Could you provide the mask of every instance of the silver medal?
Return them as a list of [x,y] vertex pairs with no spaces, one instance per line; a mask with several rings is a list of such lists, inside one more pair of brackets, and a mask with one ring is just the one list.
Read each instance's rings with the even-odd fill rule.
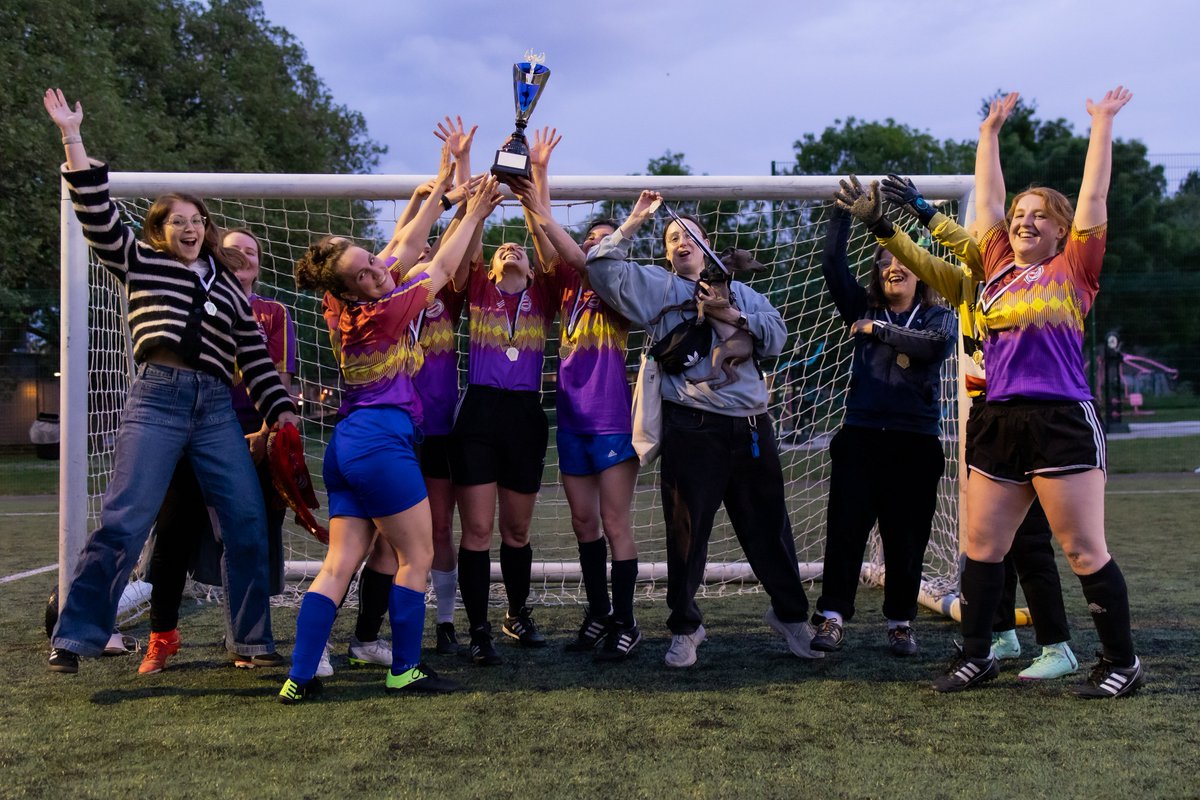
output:
[[519,356],[519,352],[517,348],[513,346],[508,347],[504,353],[510,362],[516,362]]
[[210,299],[204,303],[203,307],[206,314],[210,315],[215,315],[217,312],[217,307]]

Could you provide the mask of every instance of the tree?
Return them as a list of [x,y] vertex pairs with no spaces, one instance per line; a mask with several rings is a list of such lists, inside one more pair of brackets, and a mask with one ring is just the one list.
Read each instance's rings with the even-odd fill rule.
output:
[[41,106],[40,92],[49,85],[61,86],[71,100],[83,101],[88,151],[123,171],[151,170],[277,172],[368,172],[385,149],[369,138],[363,116],[336,103],[308,63],[303,48],[285,29],[269,25],[259,0],[213,0],[203,3],[181,0],[11,0],[0,7],[0,71],[6,76],[0,87],[0,148],[8,162],[0,175],[0,235],[7,245],[0,259],[0,362],[32,334],[57,348],[59,178],[56,169],[63,152]]

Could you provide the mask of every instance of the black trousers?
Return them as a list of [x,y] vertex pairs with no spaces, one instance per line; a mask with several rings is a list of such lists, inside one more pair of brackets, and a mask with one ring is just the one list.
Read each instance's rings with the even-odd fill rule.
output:
[[899,431],[891,431],[844,425],[835,435],[830,446],[831,472],[821,597],[817,601],[818,611],[838,611],[847,621],[854,616],[856,593],[869,534],[877,521],[883,549],[885,572],[883,615],[890,620],[914,620],[925,552],[930,536],[938,483],[946,465],[938,436]]
[[[668,627],[675,634],[693,633],[703,621],[694,597],[703,580],[713,520],[722,502],[752,571],[770,596],[776,615],[784,622],[802,621],[808,616],[808,601],[801,582],[786,504],[782,471],[769,415],[765,413],[752,418],[723,416],[664,401],[661,459],[661,494],[666,527],[668,575],[667,602],[669,610]],[[754,446],[757,433],[757,455]]]
[[[152,632],[167,632],[177,628],[180,605],[189,571],[198,582],[214,585],[222,584],[221,564],[223,545],[214,533],[207,506],[198,482],[187,459],[182,459],[177,465],[154,525],[154,541],[147,578],[151,583],[150,623]],[[267,520],[269,593],[275,595],[284,591],[282,529],[286,510],[272,485],[268,466],[265,459],[258,465],[259,487],[263,494]]]
[[993,622],[993,632],[1012,630],[1015,626],[1016,587],[1019,580],[1031,614],[1037,642],[1043,646],[1070,640],[1070,630],[1066,615],[1052,534],[1047,518],[1037,498],[1017,531],[1010,551],[1004,560],[1005,570],[1005,582],[1000,604]]

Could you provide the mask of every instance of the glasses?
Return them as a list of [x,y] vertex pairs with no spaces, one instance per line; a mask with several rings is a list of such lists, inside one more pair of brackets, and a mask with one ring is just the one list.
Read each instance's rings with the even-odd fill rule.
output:
[[179,216],[173,216],[166,220],[165,225],[178,228],[184,228],[188,227],[197,228],[203,228],[206,222],[206,218],[202,216],[195,216],[189,219]]

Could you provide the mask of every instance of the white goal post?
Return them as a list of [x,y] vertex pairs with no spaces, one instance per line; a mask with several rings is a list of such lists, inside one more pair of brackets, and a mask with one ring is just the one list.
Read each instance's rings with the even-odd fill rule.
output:
[[[788,500],[802,572],[807,580],[819,576],[823,542],[828,439],[839,426],[849,371],[850,342],[824,287],[819,268],[825,213],[840,176],[557,176],[550,181],[556,216],[574,233],[595,217],[622,215],[644,187],[658,190],[678,209],[699,212],[719,249],[735,242],[773,269],[749,282],[778,306],[788,325],[788,347],[779,359],[764,364],[788,487]],[[291,266],[310,241],[330,232],[370,239],[386,236],[408,197],[429,176],[114,172],[109,189],[127,222],[138,226],[152,198],[173,190],[203,196],[218,226],[251,228],[263,243],[261,294],[281,300],[292,310],[302,342],[298,379],[309,468],[319,483],[324,442],[331,428],[339,392],[316,297],[295,293]],[[89,254],[64,186],[61,207],[61,466],[59,492],[59,593],[64,596],[89,530],[97,525],[114,435],[133,367],[122,290]],[[955,355],[943,371],[943,440],[948,458],[927,559],[922,602],[947,614],[957,586],[960,521],[961,407],[966,408]],[[558,472],[552,438],[533,528],[536,602],[575,602],[582,593],[577,552]],[[654,468],[640,474],[633,518],[640,552],[639,598],[661,595],[666,562]],[[757,590],[753,577],[722,512],[714,525],[706,592]],[[971,206],[972,176],[912,176],[925,195],[952,216],[962,217]],[[303,587],[321,561],[323,548],[289,522],[285,530],[289,576]],[[510,240],[527,241],[518,205],[508,200],[488,221]],[[662,263],[661,219],[636,238],[635,258]],[[856,223],[850,245],[851,263],[862,279],[875,241]],[[882,576],[879,548],[874,536],[863,579],[877,582]],[[557,323],[547,353],[545,387],[552,392]],[[143,584],[126,593],[135,603],[144,600]],[[634,364],[641,340],[636,332],[629,343]],[[465,375],[466,346],[460,332],[460,367]]]

